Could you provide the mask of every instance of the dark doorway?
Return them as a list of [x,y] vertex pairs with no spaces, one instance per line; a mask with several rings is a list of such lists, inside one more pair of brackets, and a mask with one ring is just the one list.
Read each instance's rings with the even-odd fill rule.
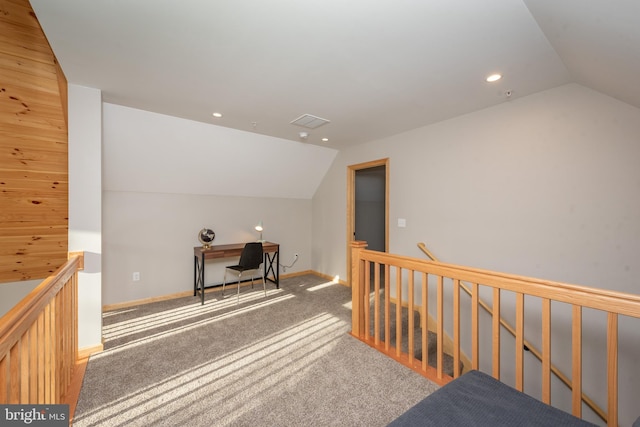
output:
[[386,248],[385,236],[386,212],[386,166],[382,165],[365,169],[357,170],[355,180],[355,227],[354,234],[355,240],[364,241],[368,242],[368,249],[385,252]]
[[368,245],[367,249],[388,252],[388,225],[389,159],[382,159],[365,163],[348,166],[347,193],[347,283],[351,286],[351,241],[356,240],[366,241]]

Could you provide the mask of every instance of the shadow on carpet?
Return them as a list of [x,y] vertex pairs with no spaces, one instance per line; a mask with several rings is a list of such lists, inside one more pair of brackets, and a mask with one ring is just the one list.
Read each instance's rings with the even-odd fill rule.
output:
[[432,382],[350,336],[350,289],[312,275],[281,279],[281,289],[269,288],[266,298],[261,288],[242,288],[239,305],[233,292],[222,300],[220,291],[208,292],[204,306],[197,297],[187,297],[106,312],[103,316],[104,352],[90,357],[74,420],[74,426],[312,426],[384,426],[437,388]]

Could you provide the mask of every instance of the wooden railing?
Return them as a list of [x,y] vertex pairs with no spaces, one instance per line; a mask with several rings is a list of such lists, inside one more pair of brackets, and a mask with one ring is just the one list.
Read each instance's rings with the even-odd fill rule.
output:
[[[607,416],[605,411],[592,399],[583,392],[581,397],[582,401],[598,415],[603,421],[607,422]],[[555,364],[551,363],[550,366],[551,372],[559,379],[570,389],[572,390],[571,379],[558,368]],[[538,361],[542,361],[542,353],[529,341],[523,338],[523,343],[525,350],[530,352]],[[499,323],[511,336],[516,337],[516,332],[513,326],[507,322],[504,318],[498,315],[496,319]],[[417,243],[418,248],[433,261],[440,262],[427,248],[424,243]],[[478,302],[481,308],[490,315],[494,319],[493,309],[479,298]],[[472,296],[469,283],[461,282],[460,287],[467,295]],[[493,369],[499,369],[497,366]],[[499,372],[496,373],[499,377]]]
[[69,387],[78,356],[77,291],[77,271],[83,269],[84,253],[72,253],[65,264],[40,284],[22,300],[0,319],[0,402],[11,404],[61,404]]
[[[460,376],[461,344],[461,281],[470,283],[471,301],[470,354],[473,370],[480,367],[479,324],[480,288],[492,288],[491,355],[492,376],[500,380],[500,323],[501,293],[507,291],[515,296],[515,338],[514,357],[516,390],[524,391],[524,308],[525,296],[538,297],[542,303],[541,317],[542,333],[541,369],[542,401],[551,404],[551,302],[562,302],[571,305],[572,414],[582,417],[582,313],[584,308],[599,310],[607,314],[606,352],[607,404],[606,422],[611,426],[618,426],[618,321],[620,315],[640,318],[640,296],[518,276],[367,250],[365,242],[352,242],[352,335],[388,354],[409,367],[442,384],[450,380],[443,372],[443,346],[445,307],[445,281],[452,298],[452,307],[447,316],[452,319],[453,359],[453,378]],[[435,293],[437,344],[437,368],[429,367],[425,356],[418,363],[413,356],[413,338],[416,327],[412,316],[408,316],[407,325],[403,325],[397,311],[395,344],[381,338],[381,327],[385,332],[384,337],[389,337],[390,295],[394,291],[396,301],[406,304],[409,314],[429,307],[429,296],[434,287]],[[422,355],[429,354],[427,332],[432,325],[428,325],[428,316],[422,315],[420,319]],[[408,340],[406,353],[401,350],[403,335]],[[416,289],[420,289],[417,302],[414,295]],[[385,320],[384,325],[378,325],[382,315]],[[384,294],[384,307],[379,303]],[[381,266],[385,275],[380,277]]]

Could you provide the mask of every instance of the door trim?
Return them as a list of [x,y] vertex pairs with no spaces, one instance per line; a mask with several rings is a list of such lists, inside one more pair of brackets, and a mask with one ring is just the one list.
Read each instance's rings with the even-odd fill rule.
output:
[[351,243],[354,239],[355,225],[355,184],[356,172],[359,170],[382,166],[385,166],[385,252],[389,251],[389,157],[381,159],[353,165],[347,166],[347,234],[346,238],[347,246],[346,256],[347,264],[347,284],[351,287]]

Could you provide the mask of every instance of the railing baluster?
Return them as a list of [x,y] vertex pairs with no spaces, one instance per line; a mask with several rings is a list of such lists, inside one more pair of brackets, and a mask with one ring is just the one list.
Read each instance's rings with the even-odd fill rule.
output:
[[[77,360],[78,342],[77,343],[78,336],[77,332],[78,322],[77,310],[78,294],[78,275],[76,271],[73,279],[72,286],[69,287],[68,299],[69,315],[74,319],[72,327],[73,327],[75,332],[68,334],[71,338],[69,341],[67,362],[69,362]],[[73,363],[68,368],[69,375],[67,377],[67,384],[65,385],[65,389],[71,385],[71,373],[75,366]]]
[[618,426],[618,314],[609,312],[608,314],[607,331],[607,380],[608,410],[608,426]]
[[52,402],[52,397],[50,392],[51,376],[52,371],[51,368],[52,338],[51,331],[51,321],[50,304],[46,304],[44,311],[43,319],[44,335],[44,384],[44,402]]
[[443,324],[444,308],[443,301],[444,297],[443,293],[443,283],[444,279],[443,276],[438,276],[437,297],[437,367],[437,378],[442,380],[443,376],[443,343],[444,329]]
[[[65,316],[72,316],[73,308],[74,306],[73,301],[73,297],[75,290],[75,286],[71,286],[62,293],[62,298],[65,312]],[[74,344],[72,340],[74,335],[72,334],[64,334],[68,337],[64,341],[65,344],[63,348],[63,351],[65,355],[64,360],[65,358],[64,368],[66,372],[70,368],[69,364],[70,360],[74,360],[77,358],[71,357],[71,351],[75,348]],[[67,376],[65,376],[64,381],[64,385],[65,389],[69,386],[70,382],[70,378]],[[68,325],[69,329],[73,325]],[[75,276],[74,278],[74,285],[75,283]]]
[[[72,357],[69,359],[74,361],[74,364],[71,369],[75,369],[75,361],[78,360],[78,350],[79,346],[78,339],[78,270],[76,270],[73,276],[73,280],[71,288],[72,296],[71,302],[73,323],[73,331],[69,334],[72,338],[71,355]],[[83,269],[84,267],[84,257],[82,257],[80,261]]]
[[73,332],[75,317],[73,314],[75,309],[70,299],[73,294],[76,281],[76,274],[71,279],[65,290],[59,294],[57,301],[57,311],[61,315],[58,317],[65,318],[70,317],[73,321],[59,324],[62,331],[61,338],[58,343],[61,355],[58,364],[61,374],[59,380],[59,393],[62,396],[69,386],[71,382],[71,377],[74,366],[74,361],[78,358],[72,352],[74,348],[73,341]]
[[459,364],[460,366],[460,283],[459,279],[453,279],[453,337],[454,345],[453,353],[453,377],[455,378],[459,377],[460,373]]
[[414,271],[409,269],[408,276],[408,340],[408,348],[409,362],[412,366],[414,359],[414,317]]
[[364,264],[364,325],[365,339],[369,339],[371,336],[371,315],[370,311],[371,301],[370,297],[371,293],[370,280],[370,272],[371,264],[369,261],[365,261]]
[[472,369],[477,370],[479,369],[479,312],[478,308],[479,298],[479,287],[477,283],[472,283],[472,307],[471,305],[472,312],[471,319],[472,323],[471,327],[472,333]]
[[45,398],[44,392],[46,383],[45,368],[45,361],[44,363],[46,348],[45,342],[44,319],[44,311],[39,314],[37,322],[38,326],[38,338],[39,346],[37,370],[38,382],[38,398],[37,403],[42,404],[46,403]]
[[582,307],[578,305],[572,305],[572,380],[571,384],[572,392],[572,414],[578,417],[582,417]]
[[56,330],[58,331],[56,345],[56,353],[58,354],[56,362],[56,370],[60,373],[57,377],[56,384],[56,392],[61,402],[66,389],[65,385],[67,384],[67,376],[71,373],[66,369],[65,360],[68,357],[63,346],[65,336],[72,331],[72,325],[65,327],[65,325],[62,321],[64,314],[61,304],[63,300],[61,292],[57,294],[55,299],[56,315]]
[[385,350],[388,351],[390,350],[390,301],[391,297],[390,292],[390,271],[391,267],[387,264],[385,264],[385,281],[384,285],[385,293],[384,303],[385,315]]
[[524,338],[524,294],[520,293],[516,293],[516,337],[515,360],[515,388],[519,391],[523,391],[524,381],[524,346],[523,342]]
[[374,339],[375,345],[380,345],[380,273],[379,275],[380,264],[376,262],[374,265]]
[[428,357],[429,351],[428,344],[429,340],[428,319],[428,277],[427,273],[422,273],[421,300],[421,312],[420,316],[421,322],[422,344],[422,369],[425,373],[427,371],[428,363]]
[[[67,372],[67,368],[70,363],[68,359],[76,360],[69,355],[67,344],[71,342],[68,336],[72,329],[71,321],[63,323],[64,331],[61,335],[59,340],[60,350],[62,354],[60,364],[62,372]],[[65,289],[70,285],[66,285],[64,290],[58,294],[58,311],[60,314],[60,318],[67,319],[66,298],[68,291]],[[61,395],[64,392],[69,382],[69,381],[65,374],[60,380]]]
[[551,371],[550,367],[551,353],[551,301],[546,298],[542,300],[542,369],[542,401],[547,404],[551,404]]
[[29,368],[30,372],[29,380],[30,384],[29,389],[30,389],[29,400],[31,402],[37,402],[38,394],[38,377],[37,373],[38,359],[38,354],[39,344],[38,339],[37,321],[29,328],[28,332],[30,344]]
[[58,366],[58,359],[60,354],[57,343],[57,338],[62,332],[57,328],[56,303],[56,298],[54,297],[51,302],[51,343],[52,349],[51,372],[51,383],[50,388],[52,397],[54,403],[60,403],[60,398],[61,396],[57,388],[59,377],[65,377],[66,372],[59,371]]
[[499,288],[493,288],[493,305],[492,328],[492,374],[495,379],[500,380],[500,340],[501,336],[500,321],[501,320],[500,307],[501,302],[500,300],[501,294]]
[[8,393],[9,377],[8,373],[9,366],[8,362],[8,358],[5,354],[5,356],[1,356],[0,363],[0,402],[8,402]]
[[402,270],[400,267],[396,267],[396,355],[401,356],[402,332]]
[[29,404],[29,356],[30,358],[29,349],[29,337],[28,333],[24,333],[22,337],[20,342],[21,346],[20,351],[20,370],[21,368],[20,377],[21,384],[20,387],[20,403],[25,404]]
[[10,382],[9,395],[8,404],[19,404],[20,402],[20,339],[11,349],[9,355],[9,368]]

